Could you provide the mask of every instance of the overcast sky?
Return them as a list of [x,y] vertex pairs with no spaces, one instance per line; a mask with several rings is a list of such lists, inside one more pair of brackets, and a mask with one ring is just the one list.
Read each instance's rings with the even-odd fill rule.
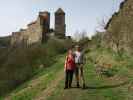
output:
[[66,13],[66,20],[67,30],[67,34],[71,34],[77,31],[81,31],[85,30],[87,31],[89,36],[90,36],[95,33],[96,28],[103,19],[109,20],[107,19],[116,11],[118,11],[120,2],[124,0],[0,0],[0,36],[3,36],[11,34],[13,32],[17,31],[21,28],[27,27],[26,26],[27,24],[36,19],[39,11],[44,11],[46,10],[51,12],[51,27],[54,27],[54,13],[60,6]]

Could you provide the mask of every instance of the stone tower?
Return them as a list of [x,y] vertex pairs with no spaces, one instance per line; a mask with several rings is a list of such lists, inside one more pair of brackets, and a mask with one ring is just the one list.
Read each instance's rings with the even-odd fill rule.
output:
[[65,13],[60,7],[55,13],[55,35],[60,38],[64,38],[65,36],[66,30],[65,17]]
[[50,13],[46,11],[42,12],[39,12],[40,22],[41,27],[42,31],[42,42],[45,42],[47,38],[47,34],[49,33],[50,29]]

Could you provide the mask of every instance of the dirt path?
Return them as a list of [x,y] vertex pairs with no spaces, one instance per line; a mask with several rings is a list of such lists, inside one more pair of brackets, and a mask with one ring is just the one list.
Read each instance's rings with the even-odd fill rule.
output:
[[64,73],[62,69],[55,77],[55,78],[48,86],[48,88],[43,91],[42,92],[42,93],[37,96],[34,100],[46,100],[47,97],[51,96],[51,95],[59,83],[63,78],[64,77]]

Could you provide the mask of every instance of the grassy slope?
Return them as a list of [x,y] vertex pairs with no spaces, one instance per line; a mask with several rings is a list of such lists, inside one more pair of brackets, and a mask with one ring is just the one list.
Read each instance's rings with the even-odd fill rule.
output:
[[[47,100],[93,100],[133,100],[133,95],[132,90],[133,92],[132,77],[132,72],[133,68],[132,67],[133,63],[133,59],[130,58],[130,59],[126,56],[124,56],[124,60],[119,60],[119,57],[118,57],[113,53],[109,51],[105,50],[97,49],[99,50],[94,50],[92,49],[90,53],[87,54],[87,62],[85,66],[85,74],[87,89],[83,90],[80,87],[79,89],[75,88],[70,89],[66,90],[63,89],[64,85],[64,80],[59,81],[58,85],[57,86],[52,93],[47,96]],[[58,62],[49,68],[39,75],[37,76],[32,80],[26,83],[11,94],[11,99],[9,100],[31,100],[36,97],[41,96],[42,99],[44,97],[43,93],[45,93],[44,90],[45,90],[49,87],[48,83],[50,83],[54,84],[54,81],[51,81],[61,76],[56,75],[61,71],[63,72],[63,66],[62,68],[64,61],[64,57],[60,57],[60,59],[58,59]],[[98,60],[96,59],[100,59],[99,63],[111,63],[113,67],[117,69],[118,71],[115,75],[114,77],[107,78],[109,77],[102,76],[96,73],[96,68],[93,62],[94,61]],[[91,57],[91,62],[90,60]],[[73,86],[75,85],[74,83]]]
[[61,72],[59,71],[63,69],[63,67],[62,67],[64,63],[64,56],[60,56],[57,58],[59,58],[57,62],[52,66],[47,68],[42,72],[38,75],[36,76],[30,81],[26,83],[21,86],[16,90],[11,93],[10,96],[9,96],[5,99],[14,100],[33,100],[33,98],[34,98],[40,94],[43,90],[47,89],[50,82],[55,79],[57,73]]
[[26,81],[30,80],[33,76],[39,73],[40,73],[40,68],[42,72],[43,69],[44,71],[46,67],[49,67],[55,63],[55,57],[66,52],[67,48],[71,47],[71,45],[73,45],[72,41],[71,41],[64,39],[52,39],[54,38],[47,40],[47,43],[41,44],[34,44],[28,47],[19,46],[18,48],[1,48],[0,51],[0,74],[1,72],[0,79],[0,96],[4,96],[9,93],[13,90],[17,88],[18,86],[22,84]]
[[[133,100],[133,95],[131,87],[133,87],[130,85],[132,78],[132,74],[130,74],[132,68],[130,69],[124,66],[121,66],[120,62],[119,61],[118,57],[114,56],[112,56],[111,52],[109,52],[102,50],[92,50],[87,56],[89,60],[89,56],[90,57],[95,60],[97,59],[95,58],[101,57],[102,61],[107,63],[106,59],[107,61],[108,59],[108,63],[111,62],[113,67],[116,67],[117,64],[117,69],[119,70],[114,77],[110,78],[104,77],[106,76],[101,76],[96,73],[94,64],[88,60],[87,60],[87,64],[85,66],[85,73],[86,83],[88,88],[84,90],[80,89],[74,88],[67,90],[63,90],[63,81],[60,82],[57,88],[54,92],[49,98],[48,96],[48,100]],[[123,60],[123,62],[125,61],[125,63],[127,59],[125,60]],[[128,71],[131,70],[130,72]],[[102,58],[101,56],[102,54]]]

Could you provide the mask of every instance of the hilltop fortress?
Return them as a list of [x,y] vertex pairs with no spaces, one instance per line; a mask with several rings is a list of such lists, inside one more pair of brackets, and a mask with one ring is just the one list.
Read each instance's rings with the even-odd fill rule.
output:
[[18,46],[23,44],[30,45],[36,43],[44,43],[49,37],[53,36],[59,38],[65,38],[66,29],[65,18],[65,13],[60,7],[55,13],[55,29],[50,29],[50,13],[48,11],[40,12],[39,13],[39,14],[36,21],[32,22],[27,25],[27,29],[19,29],[21,30],[17,32],[13,32],[11,38],[11,45],[14,46]]

